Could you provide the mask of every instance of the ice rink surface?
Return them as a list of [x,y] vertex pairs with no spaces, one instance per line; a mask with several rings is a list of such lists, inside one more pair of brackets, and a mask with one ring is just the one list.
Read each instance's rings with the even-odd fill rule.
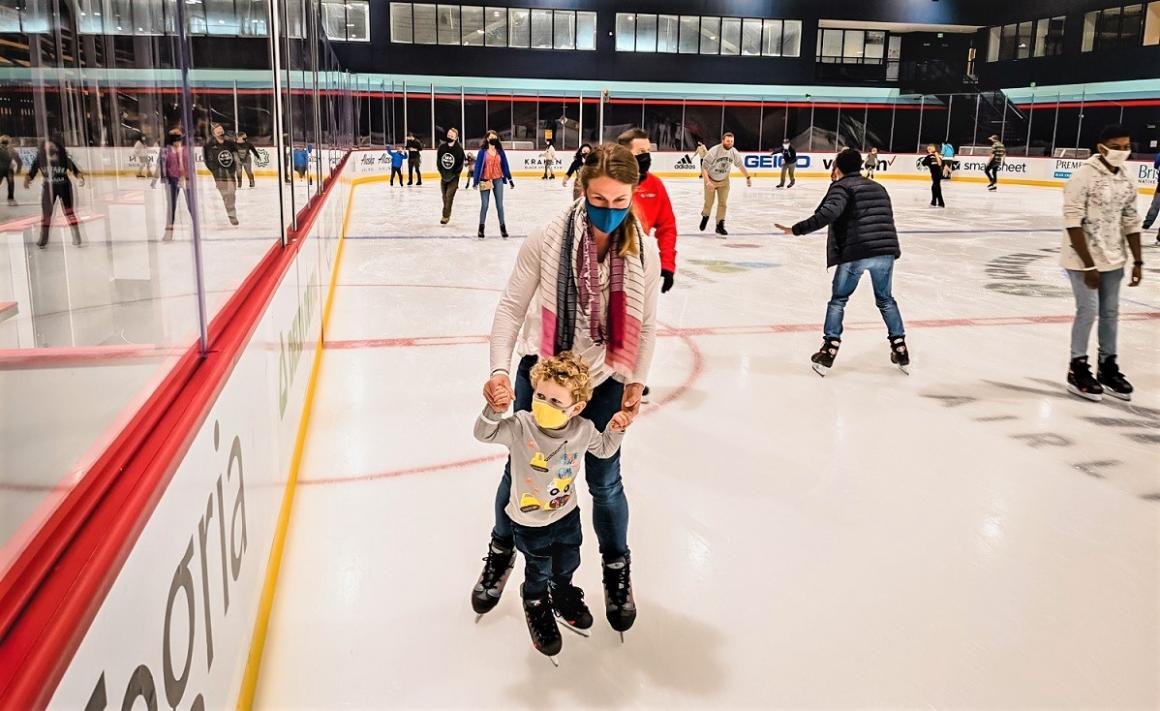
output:
[[505,194],[510,240],[500,241],[493,207],[486,241],[475,240],[479,194],[460,189],[451,225],[440,226],[437,181],[407,189],[372,183],[357,189],[257,696],[265,709],[674,707],[735,708],[1158,708],[1160,701],[1160,251],[1145,234],[1145,282],[1122,292],[1119,363],[1138,391],[1132,403],[1079,401],[1064,390],[1073,299],[1058,260],[1061,196],[1059,189],[951,182],[944,187],[948,209],[929,208],[926,182],[889,181],[904,250],[893,283],[914,360],[909,377],[894,368],[867,278],[848,306],[843,346],[834,371],[822,380],[809,367],[830,291],[823,234],[791,238],[773,234],[773,224],[808,217],[827,185],[805,179],[789,192],[762,178],[749,190],[735,176],[725,241],[697,230],[702,193],[696,180],[667,180],[680,228],[677,286],[659,299],[661,331],[651,378],[652,402],[629,431],[622,452],[639,620],[622,645],[603,619],[599,559],[584,485],[585,556],[578,578],[598,619],[591,640],[565,634],[559,670],[531,648],[519,601],[520,561],[499,606],[476,625],[468,599],[485,551],[504,450],[475,442],[471,434],[489,368],[486,341],[494,308],[524,235],[565,208],[572,190],[526,177]]

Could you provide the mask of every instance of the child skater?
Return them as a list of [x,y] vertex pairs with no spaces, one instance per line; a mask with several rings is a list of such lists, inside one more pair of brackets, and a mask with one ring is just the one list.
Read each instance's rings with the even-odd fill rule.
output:
[[512,521],[516,548],[525,558],[525,580],[521,591],[526,621],[534,647],[553,661],[563,647],[556,616],[568,627],[585,637],[594,620],[584,601],[584,592],[572,584],[572,577],[580,564],[581,522],[574,486],[583,469],[586,452],[605,459],[616,453],[632,416],[622,411],[615,414],[602,434],[591,421],[580,416],[593,394],[588,368],[578,356],[565,352],[537,363],[529,374],[534,391],[531,411],[519,411],[507,417],[486,406],[474,425],[474,435],[478,441],[507,445],[510,453],[511,494],[505,510]]

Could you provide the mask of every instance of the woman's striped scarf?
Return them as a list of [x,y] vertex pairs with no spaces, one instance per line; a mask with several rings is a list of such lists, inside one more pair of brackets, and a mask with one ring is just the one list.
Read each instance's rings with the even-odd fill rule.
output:
[[[583,308],[589,317],[590,335],[594,343],[605,345],[605,363],[626,381],[632,379],[638,355],[644,308],[644,258],[624,258],[617,254],[620,246],[615,235],[606,257],[610,262],[610,289],[607,322],[601,317],[604,312],[598,272],[597,249],[590,232],[586,209],[582,199],[545,229],[539,300],[541,305],[541,357],[548,357],[573,349],[578,309]],[[636,219],[630,214],[627,219]]]

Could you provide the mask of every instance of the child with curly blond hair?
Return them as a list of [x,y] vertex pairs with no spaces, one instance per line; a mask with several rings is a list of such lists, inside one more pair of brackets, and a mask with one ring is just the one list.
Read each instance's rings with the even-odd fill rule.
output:
[[574,483],[583,471],[585,453],[607,459],[616,453],[632,416],[622,411],[615,414],[602,434],[591,421],[579,416],[593,395],[588,366],[575,354],[567,352],[539,361],[531,370],[530,377],[534,390],[531,412],[520,411],[506,417],[486,406],[474,426],[474,435],[478,441],[499,443],[509,447],[512,485],[506,511],[513,523],[516,549],[525,557],[525,581],[521,590],[527,624],[535,649],[553,658],[563,646],[555,618],[559,617],[567,627],[585,636],[594,621],[585,603],[583,591],[572,584],[573,573],[579,568],[582,533]]

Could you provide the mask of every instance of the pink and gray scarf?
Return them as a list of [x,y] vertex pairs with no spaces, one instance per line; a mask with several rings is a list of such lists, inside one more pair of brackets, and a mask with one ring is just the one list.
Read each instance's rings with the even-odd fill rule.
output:
[[540,290],[541,318],[541,357],[548,357],[571,349],[574,343],[578,309],[583,308],[588,317],[590,339],[606,348],[605,362],[626,381],[632,378],[639,350],[644,308],[644,259],[620,257],[619,233],[615,233],[606,258],[610,260],[610,288],[607,320],[603,318],[603,295],[600,287],[597,247],[591,233],[582,199],[545,230]]

